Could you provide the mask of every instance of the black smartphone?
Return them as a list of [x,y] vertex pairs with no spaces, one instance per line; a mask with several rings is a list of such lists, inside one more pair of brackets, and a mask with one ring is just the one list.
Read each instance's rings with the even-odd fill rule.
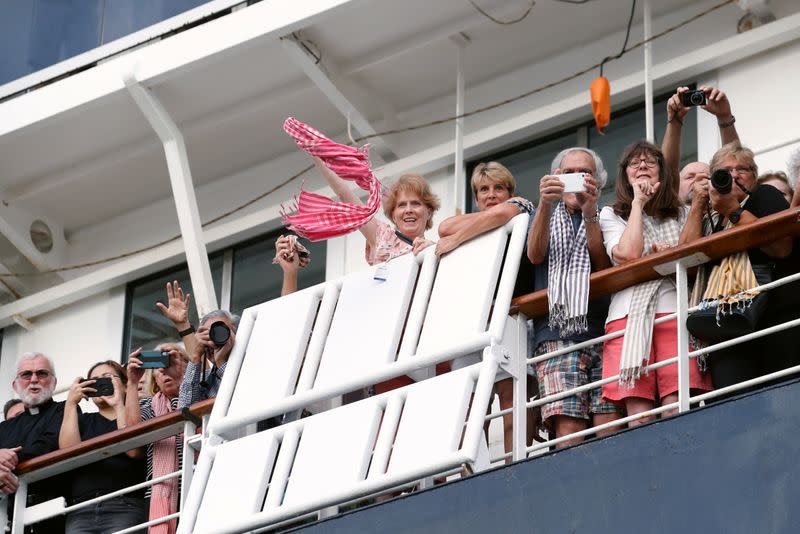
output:
[[149,369],[168,368],[170,365],[170,357],[168,351],[142,351],[138,357],[142,361],[141,369]]
[[90,397],[113,396],[114,392],[114,388],[111,377],[101,377],[93,379],[95,383],[88,386],[97,390],[93,392],[87,392],[85,396]]
[[702,106],[707,104],[707,98],[705,92],[701,90],[691,90],[681,94],[682,104],[685,107]]

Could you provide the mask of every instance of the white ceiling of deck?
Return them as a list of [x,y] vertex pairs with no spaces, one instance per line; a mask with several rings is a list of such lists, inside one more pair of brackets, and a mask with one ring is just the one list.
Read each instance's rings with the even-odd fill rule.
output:
[[[616,0],[595,0],[579,5],[539,0],[528,18],[515,26],[498,26],[478,14],[466,0],[405,0],[401,2],[357,0],[334,11],[302,32],[321,49],[324,63],[367,96],[357,103],[372,121],[381,121],[386,106],[399,112],[453,92],[455,80],[455,47],[446,35],[460,28],[471,40],[466,61],[466,81],[469,86],[624,28],[630,4]],[[36,213],[43,213],[60,222],[68,232],[89,226],[171,194],[162,147],[123,89],[0,137],[0,198]],[[163,74],[153,83],[146,82],[184,130],[195,184],[202,184],[247,168],[290,151],[293,147],[280,128],[283,118],[294,113],[328,132],[341,132],[346,121],[292,61],[275,38],[240,45],[214,57]],[[483,0],[480,5],[506,19],[524,12],[529,0]],[[660,0],[654,3],[654,15],[692,3],[688,0]],[[61,81],[43,89],[58,94]]]

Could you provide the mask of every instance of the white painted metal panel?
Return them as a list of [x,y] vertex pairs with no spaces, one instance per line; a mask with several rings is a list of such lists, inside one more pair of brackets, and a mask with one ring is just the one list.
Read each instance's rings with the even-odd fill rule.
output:
[[416,354],[427,354],[439,350],[444,350],[456,340],[473,338],[478,334],[487,330],[487,324],[494,294],[496,288],[508,235],[504,226],[468,242],[443,257],[440,261]]
[[320,300],[320,289],[316,286],[266,303],[258,307],[258,314],[248,342],[242,365],[227,415],[238,416],[247,413],[250,409],[281,399],[294,393],[294,389],[306,349]]
[[349,275],[344,279],[331,326],[326,342],[314,387],[331,386],[353,377],[353,373],[365,374],[395,361],[400,340],[419,269],[419,263],[411,253],[389,261],[387,280],[379,281],[373,279],[375,268],[370,268]]
[[206,532],[217,532],[223,530],[232,517],[243,517],[260,511],[266,491],[269,478],[278,448],[278,442],[273,431],[266,431],[220,445],[216,451],[211,471],[199,509],[194,529]]
[[377,433],[380,426],[382,412],[378,398],[372,398],[323,413],[304,420],[302,433],[282,505],[287,506],[317,501],[353,487],[365,479]]
[[475,381],[474,368],[467,368],[409,386],[387,472],[391,475],[414,470],[420,466],[439,462],[446,463],[449,457],[458,450]]

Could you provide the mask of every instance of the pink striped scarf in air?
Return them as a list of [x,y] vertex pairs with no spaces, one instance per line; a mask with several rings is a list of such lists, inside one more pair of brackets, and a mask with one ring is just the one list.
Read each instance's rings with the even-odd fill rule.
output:
[[[178,478],[172,478],[152,486],[149,515],[150,521],[176,513],[178,509]],[[167,474],[175,472],[179,467],[176,446],[177,436],[171,436],[154,443],[152,459],[153,465],[152,475],[154,479]],[[163,393],[159,392],[152,397],[152,406],[155,417],[172,412],[172,407],[170,401]],[[172,520],[149,527],[149,534],[176,534],[177,520]]]
[[367,145],[359,149],[334,142],[315,129],[290,117],[284,122],[284,129],[293,139],[299,148],[311,155],[319,157],[328,168],[344,180],[353,181],[362,189],[370,193],[365,205],[335,201],[319,194],[302,190],[291,207],[295,213],[290,215],[282,208],[281,213],[284,224],[299,235],[313,242],[343,235],[358,229],[371,220],[380,205],[380,182],[371,171]]

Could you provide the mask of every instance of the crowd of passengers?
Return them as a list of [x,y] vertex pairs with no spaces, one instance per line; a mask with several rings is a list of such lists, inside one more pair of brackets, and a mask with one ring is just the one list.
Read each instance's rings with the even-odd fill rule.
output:
[[[546,397],[618,374],[619,380],[543,405],[540,412],[529,409],[529,442],[543,430],[555,439],[676,401],[678,388],[677,363],[644,372],[642,367],[677,356],[677,320],[655,323],[658,318],[677,311],[675,278],[668,276],[629,287],[609,296],[588,300],[590,273],[638,259],[800,205],[800,149],[791,156],[787,174],[774,172],[759,176],[753,152],[740,144],[728,98],[718,88],[702,87],[708,102],[697,111],[682,105],[683,86],[667,102],[667,126],[661,148],[643,140],[626,147],[616,167],[614,204],[599,206],[600,193],[608,179],[604,163],[594,151],[581,147],[566,148],[554,156],[550,173],[539,180],[539,206],[516,195],[516,181],[508,169],[498,162],[479,163],[470,178],[478,212],[449,217],[440,224],[438,241],[425,237],[440,202],[420,175],[403,175],[389,189],[382,206],[390,224],[373,219],[360,229],[366,240],[365,259],[372,266],[433,246],[440,258],[474,237],[501,226],[520,213],[529,214],[529,227],[514,296],[547,288],[549,314],[533,319],[529,333],[529,357],[567,350],[529,367],[528,393]],[[125,368],[111,359],[93,364],[84,377],[73,379],[64,403],[52,400],[57,382],[54,361],[39,352],[21,354],[12,386],[18,398],[7,401],[0,429],[0,494],[14,494],[19,486],[14,470],[22,461],[183,408],[217,394],[236,335],[238,318],[221,309],[204,316],[196,329],[189,322],[190,298],[176,281],[166,285],[166,302],[155,304],[174,325],[179,342],[155,347],[169,354],[169,367],[143,370],[139,349],[130,354]],[[31,485],[26,496],[29,506],[63,495],[71,506],[181,469],[183,436],[176,435]],[[691,362],[689,376],[692,393],[708,392],[800,363],[800,328],[793,328],[722,350]],[[172,478],[25,528],[27,532],[101,533],[119,530],[178,512],[179,478]],[[718,122],[722,145],[709,162],[692,162],[679,169],[681,130],[687,113],[712,113]],[[789,237],[746,251],[752,265],[770,265],[776,278],[800,271],[800,244]],[[297,291],[298,272],[311,261],[307,250],[291,235],[277,239],[275,261],[283,271],[282,296]],[[791,299],[797,288],[773,292],[758,327],[765,328],[794,318]],[[348,184],[317,157],[316,165],[342,202],[360,203]],[[723,194],[710,185],[709,176],[719,169],[727,169],[735,179],[731,192]],[[583,193],[566,193],[560,174],[585,173]],[[512,380],[499,380],[495,389],[502,409],[512,406]],[[208,329],[221,321],[231,333],[223,344],[213,342]],[[624,329],[625,335],[599,344],[568,350],[579,343]],[[374,394],[388,391],[413,382],[404,376],[374,386]],[[476,362],[477,355],[437,366],[437,374]],[[93,386],[98,378],[110,378],[114,392],[100,397]],[[177,523],[174,519],[148,528],[150,532],[174,534]],[[511,450],[511,415],[503,418],[505,451]],[[83,413],[78,403],[89,398],[97,410]],[[654,419],[650,416],[628,421],[629,428]],[[564,439],[558,446],[579,443],[583,438]],[[599,437],[620,427],[611,426],[596,432]],[[259,428],[269,428],[275,421],[259,423]]]

